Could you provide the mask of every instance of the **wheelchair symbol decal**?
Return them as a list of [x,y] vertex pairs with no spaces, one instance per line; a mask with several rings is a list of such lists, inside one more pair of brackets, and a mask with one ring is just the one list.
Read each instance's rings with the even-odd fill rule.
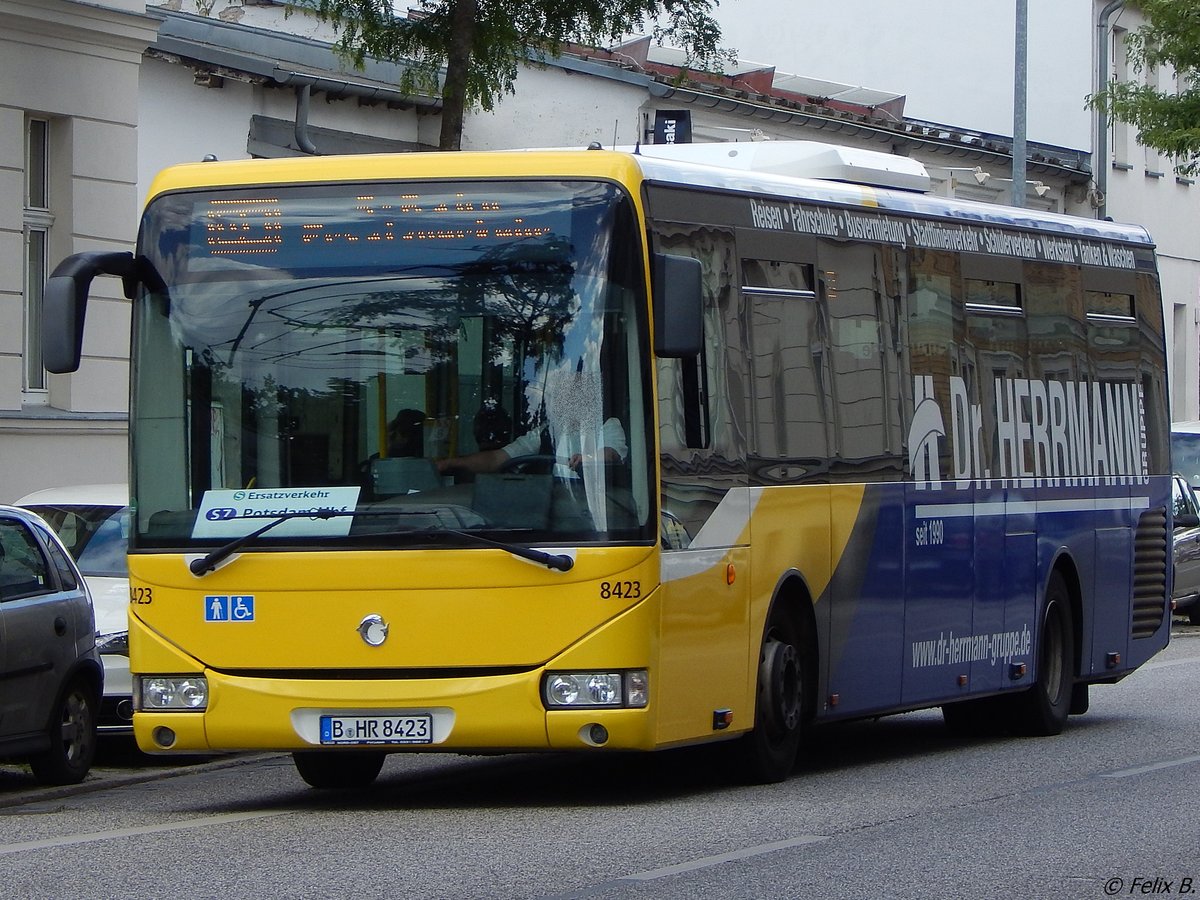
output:
[[254,595],[209,595],[204,598],[204,616],[206,622],[246,622],[255,620]]

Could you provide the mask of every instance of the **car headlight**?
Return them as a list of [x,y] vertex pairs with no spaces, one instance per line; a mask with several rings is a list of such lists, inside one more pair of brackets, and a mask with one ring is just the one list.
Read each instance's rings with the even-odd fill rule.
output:
[[648,703],[648,672],[644,670],[563,672],[548,672],[543,681],[543,702],[547,709],[578,708],[644,708]]
[[99,654],[115,654],[128,655],[129,648],[128,631],[105,634],[97,634],[96,645]]
[[134,696],[138,704],[136,709],[142,711],[201,711],[206,709],[208,700],[208,687],[206,677],[197,675],[179,675],[175,676],[138,676]]

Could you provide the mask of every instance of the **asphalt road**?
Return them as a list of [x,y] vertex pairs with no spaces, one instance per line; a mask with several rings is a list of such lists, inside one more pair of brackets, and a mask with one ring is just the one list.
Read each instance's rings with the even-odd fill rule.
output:
[[967,740],[948,737],[935,711],[826,728],[815,737],[798,772],[783,785],[745,788],[726,775],[721,757],[705,750],[620,758],[604,755],[477,757],[434,755],[392,756],[372,790],[350,793],[314,792],[302,783],[285,755],[264,754],[205,760],[147,761],[110,754],[82,786],[39,790],[18,767],[0,767],[0,897],[421,897],[504,898],[585,897],[1008,898],[1137,896],[1200,893],[1200,761],[1195,696],[1200,677],[1200,628],[1180,626],[1169,649],[1120,685],[1093,689],[1092,710],[1056,738]]

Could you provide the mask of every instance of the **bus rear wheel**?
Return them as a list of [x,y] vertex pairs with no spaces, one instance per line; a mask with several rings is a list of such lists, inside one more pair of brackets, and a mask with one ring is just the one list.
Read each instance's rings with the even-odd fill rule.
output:
[[379,751],[359,751],[345,752],[323,751],[298,751],[293,754],[293,761],[298,772],[306,783],[317,789],[349,789],[367,787],[377,778],[387,755]]
[[755,724],[753,730],[739,741],[741,767],[746,779],[754,783],[775,783],[785,780],[793,769],[802,734],[805,683],[800,634],[791,619],[784,614],[772,617],[761,647],[757,684]]
[[1046,600],[1038,642],[1038,676],[1033,688],[1013,697],[1011,726],[1014,733],[1030,736],[1049,736],[1061,733],[1072,706],[1074,645],[1069,591],[1062,576],[1056,572],[1052,574],[1046,590]]

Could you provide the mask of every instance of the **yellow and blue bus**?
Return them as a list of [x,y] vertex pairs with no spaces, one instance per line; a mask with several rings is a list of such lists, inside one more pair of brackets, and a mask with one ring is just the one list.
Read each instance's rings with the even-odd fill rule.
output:
[[137,742],[146,752],[290,751],[303,778],[318,788],[369,784],[390,752],[642,751],[725,741],[731,766],[753,781],[782,780],[793,768],[800,739],[814,724],[940,706],[950,729],[1050,735],[1087,708],[1089,686],[1119,681],[1167,644],[1170,621],[1170,477],[1164,330],[1153,243],[1142,228],[933,197],[924,168],[908,159],[822,145],[781,142],[209,162],[167,169],[152,185],[134,253],[84,253],[65,260],[47,284],[45,358],[51,372],[77,369],[87,289],[95,274],[119,274],[132,301],[130,644]]

